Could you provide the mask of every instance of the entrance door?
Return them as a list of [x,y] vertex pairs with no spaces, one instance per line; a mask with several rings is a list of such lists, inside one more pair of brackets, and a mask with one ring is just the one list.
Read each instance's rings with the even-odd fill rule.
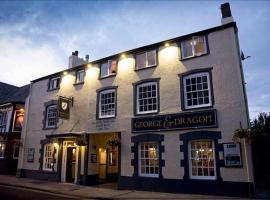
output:
[[76,147],[67,147],[67,154],[66,171],[66,182],[74,182],[75,177],[76,159]]
[[106,179],[106,175],[107,171],[106,173],[107,161],[107,153],[106,149],[102,148],[99,148],[99,179],[104,180]]

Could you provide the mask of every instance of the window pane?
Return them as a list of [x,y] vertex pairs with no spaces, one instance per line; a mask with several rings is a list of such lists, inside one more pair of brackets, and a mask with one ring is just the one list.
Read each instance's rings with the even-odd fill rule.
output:
[[110,74],[108,74],[109,72],[108,67],[108,63],[106,62],[101,64],[101,69],[100,69],[101,71],[100,76],[103,77],[104,77]]
[[205,37],[203,36],[197,36],[199,37],[194,37],[194,43],[195,55],[199,56],[200,55],[206,53],[205,42]]
[[137,54],[136,57],[136,69],[139,69],[147,67],[146,66],[146,53],[140,53],[142,54]]
[[152,66],[156,65],[156,50],[151,50],[153,51],[149,51],[147,52],[148,66]]
[[106,90],[108,91],[104,91],[99,94],[100,95],[99,106],[99,117],[103,118],[110,117],[114,117],[115,115],[115,103],[116,105],[115,98],[115,90]]
[[184,40],[181,44],[182,55],[184,59],[185,58],[193,56],[192,45],[192,40],[190,39],[185,41]]

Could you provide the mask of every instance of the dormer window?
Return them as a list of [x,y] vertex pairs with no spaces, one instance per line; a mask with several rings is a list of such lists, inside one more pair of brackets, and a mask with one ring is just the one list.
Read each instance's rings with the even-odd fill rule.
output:
[[116,60],[108,60],[108,61],[101,63],[100,70],[100,78],[103,78],[114,75],[116,74],[117,62]]
[[182,59],[186,59],[187,58],[199,56],[203,55],[207,53],[207,49],[206,38],[205,36],[193,36],[192,38],[185,40],[181,42],[181,49]]
[[50,79],[49,86],[49,90],[52,90],[59,89],[60,85],[60,77],[57,77]]
[[136,70],[142,69],[150,67],[153,67],[157,65],[157,57],[156,55],[157,53],[155,49],[153,50],[152,50],[141,53],[136,54]]

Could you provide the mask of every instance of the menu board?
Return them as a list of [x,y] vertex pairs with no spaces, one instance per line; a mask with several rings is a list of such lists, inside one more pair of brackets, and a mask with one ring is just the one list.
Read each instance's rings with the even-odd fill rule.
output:
[[225,166],[231,167],[238,166],[242,166],[241,152],[240,147],[240,143],[225,143],[227,144],[223,144],[224,150],[224,158]]

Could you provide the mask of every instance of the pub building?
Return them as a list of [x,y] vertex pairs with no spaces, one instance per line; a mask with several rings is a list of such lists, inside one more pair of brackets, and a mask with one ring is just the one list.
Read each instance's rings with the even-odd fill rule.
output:
[[235,143],[232,140],[233,132],[240,127],[247,128],[249,119],[238,37],[238,29],[231,15],[229,3],[221,5],[222,24],[208,29],[123,52],[91,62],[78,56],[78,51],[73,52],[69,59],[69,68],[65,70],[32,81],[29,98],[26,103],[26,117],[23,129],[19,163],[17,176],[24,177],[87,185],[113,183],[120,189],[183,193],[247,196],[253,193],[253,178],[250,145],[243,141]]

